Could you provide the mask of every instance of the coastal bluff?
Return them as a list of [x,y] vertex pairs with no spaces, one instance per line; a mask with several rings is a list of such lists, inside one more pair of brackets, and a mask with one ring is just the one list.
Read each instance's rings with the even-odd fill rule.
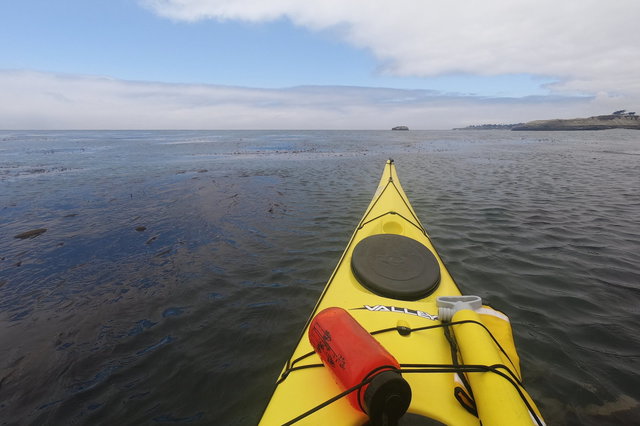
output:
[[627,113],[624,111],[618,111],[609,115],[602,115],[585,118],[563,119],[541,120],[532,121],[512,127],[511,130],[516,131],[560,131],[583,130],[631,129],[640,130],[640,117],[633,112]]

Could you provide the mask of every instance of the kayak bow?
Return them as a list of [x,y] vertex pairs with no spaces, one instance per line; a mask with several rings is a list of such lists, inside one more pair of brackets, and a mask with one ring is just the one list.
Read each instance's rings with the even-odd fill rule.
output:
[[478,296],[463,296],[439,256],[400,185],[393,160],[389,160],[374,196],[356,229],[312,312],[298,343],[277,381],[275,390],[261,420],[262,425],[299,424],[327,425],[398,424],[496,425],[544,425],[540,413],[522,385],[518,358],[508,319],[504,314],[484,305]]

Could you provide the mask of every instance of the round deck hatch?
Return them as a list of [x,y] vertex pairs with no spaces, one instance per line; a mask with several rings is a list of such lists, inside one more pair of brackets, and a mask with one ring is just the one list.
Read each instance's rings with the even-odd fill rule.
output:
[[390,298],[405,300],[415,300],[425,297],[436,289],[440,281],[440,270],[438,262],[432,252],[420,242],[404,236],[395,234],[378,234],[366,238],[359,242],[354,249],[351,261],[352,271],[358,280],[364,287],[378,295]]

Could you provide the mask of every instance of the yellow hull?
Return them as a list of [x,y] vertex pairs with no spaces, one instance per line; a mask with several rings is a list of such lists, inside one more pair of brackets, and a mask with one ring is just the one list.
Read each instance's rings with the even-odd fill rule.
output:
[[[442,296],[460,296],[460,291],[441,260],[409,202],[399,182],[393,161],[389,160],[373,198],[309,318],[299,342],[281,373],[274,392],[261,420],[261,425],[278,425],[285,424],[344,391],[334,380],[327,367],[322,367],[320,358],[315,354],[307,336],[310,321],[319,312],[328,307],[343,307],[370,333],[385,329],[395,329],[373,335],[397,360],[402,366],[431,365],[452,366],[452,350],[438,316],[437,297]],[[508,419],[509,424],[542,424],[535,421],[537,410],[521,386],[505,385],[506,380],[491,372],[470,372],[465,375],[473,390],[478,416],[471,413],[455,398],[456,387],[462,387],[452,371],[432,373],[403,372],[403,377],[411,386],[412,397],[408,412],[412,415],[436,420],[448,425],[480,425],[480,417],[485,426]],[[395,234],[410,238],[424,245],[435,257],[440,274],[439,284],[430,294],[417,300],[400,300],[379,295],[360,284],[353,272],[351,262],[354,249],[363,239],[376,234]],[[367,422],[367,415],[353,408],[344,397],[295,422],[301,425],[361,425]],[[459,346],[469,352],[468,358],[475,355],[467,348],[483,347],[480,357],[469,364],[486,363],[503,364],[505,357],[486,330],[467,322],[459,335],[469,334],[479,342],[464,341]],[[509,329],[502,338],[497,330],[495,336],[510,355],[509,366],[519,377],[519,368]],[[401,334],[395,328],[414,330],[432,326],[436,327]],[[502,417],[502,413],[511,406],[515,407],[510,417]],[[523,400],[522,394],[536,415],[532,418]],[[483,397],[494,390],[501,392],[497,397]],[[458,340],[457,324],[450,327]],[[463,364],[462,353],[455,356]],[[461,315],[476,312],[462,311]]]

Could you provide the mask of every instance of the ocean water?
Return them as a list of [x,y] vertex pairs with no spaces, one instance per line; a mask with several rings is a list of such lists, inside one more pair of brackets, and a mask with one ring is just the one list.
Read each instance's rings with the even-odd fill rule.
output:
[[[640,409],[640,131],[615,130],[598,132],[418,131],[403,132],[379,131],[122,131],[0,132],[0,425],[117,424],[256,424],[273,390],[274,383],[324,285],[375,190],[386,159],[394,157],[403,187],[456,281],[466,293],[479,295],[511,316],[526,385],[550,425],[638,424]],[[31,238],[14,237],[37,228],[47,230]]]

